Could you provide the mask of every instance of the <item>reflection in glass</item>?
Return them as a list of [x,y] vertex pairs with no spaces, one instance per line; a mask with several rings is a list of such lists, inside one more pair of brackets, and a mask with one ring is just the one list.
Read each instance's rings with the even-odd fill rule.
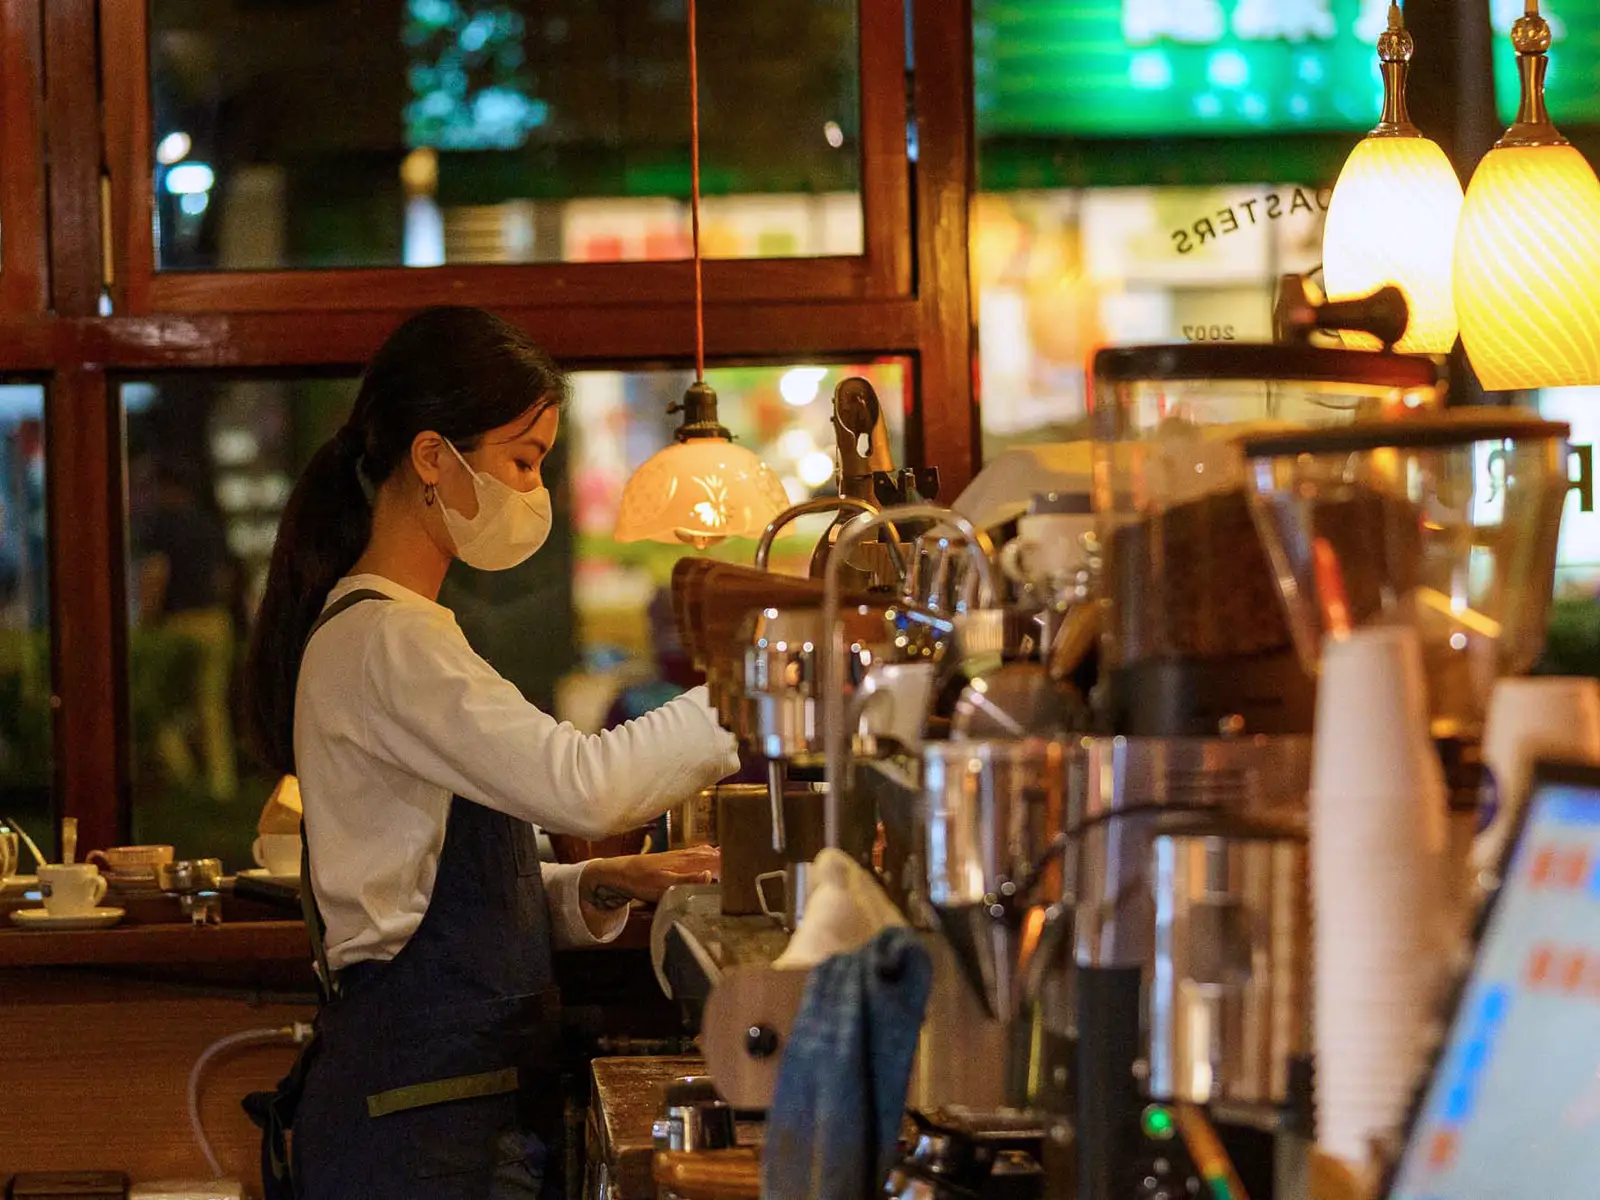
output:
[[[128,435],[129,657],[135,841],[174,844],[181,855],[220,855],[230,870],[248,867],[257,818],[275,780],[262,774],[241,742],[238,715],[240,667],[281,512],[295,478],[318,446],[345,421],[356,387],[349,379],[223,379],[207,376],[163,376],[120,385]],[[599,729],[617,704],[672,693],[672,630],[659,599],[682,548],[644,543],[621,545],[611,537],[623,484],[636,465],[669,442],[675,420],[665,412],[691,380],[687,371],[579,372],[544,478],[554,495],[555,522],[545,546],[525,564],[503,573],[453,568],[441,593],[472,645],[535,704],[586,729]],[[791,496],[800,499],[832,490],[832,435],[829,399],[838,380],[854,373],[871,378],[883,403],[895,453],[901,454],[910,372],[902,360],[854,366],[788,365],[710,370],[724,424],[779,471]],[[773,568],[803,572],[827,515],[795,524],[774,548]],[[754,544],[745,540],[718,547],[719,557],[749,559]]]
[[[301,0],[153,0],[149,12],[157,269],[250,269],[665,259],[688,256],[688,120],[685,6],[624,0],[376,0],[308,5]],[[793,257],[861,254],[858,0],[700,0],[705,250],[711,257]]]
[[51,800],[52,769],[51,672],[43,418],[44,388],[33,384],[0,384],[0,816],[14,820],[42,843],[53,824]]

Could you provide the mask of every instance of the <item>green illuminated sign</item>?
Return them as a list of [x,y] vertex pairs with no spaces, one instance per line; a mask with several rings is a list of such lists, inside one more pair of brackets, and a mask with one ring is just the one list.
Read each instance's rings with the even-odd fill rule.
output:
[[1280,131],[1362,131],[1376,124],[1383,97],[1374,44],[1387,19],[1387,0],[973,0],[978,128],[981,136],[1199,136]]
[[[1552,118],[1558,127],[1600,126],[1600,0],[1541,0],[1541,11],[1552,27],[1553,40],[1546,79],[1546,100]],[[1509,33],[1512,22],[1524,12],[1524,0],[1492,0],[1491,9],[1495,40],[1494,59],[1497,105],[1502,122],[1511,124],[1518,106],[1520,88]]]

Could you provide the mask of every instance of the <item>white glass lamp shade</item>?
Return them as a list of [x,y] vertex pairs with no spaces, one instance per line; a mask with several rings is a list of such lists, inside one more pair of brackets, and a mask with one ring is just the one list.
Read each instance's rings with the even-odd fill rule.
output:
[[645,540],[687,544],[701,549],[729,537],[758,537],[774,517],[791,504],[778,476],[754,452],[718,437],[698,437],[668,446],[651,457],[631,476],[623,492],[615,536],[621,543]]
[[1455,254],[1455,296],[1464,347],[1482,386],[1491,391],[1600,384],[1600,182],[1580,152],[1567,144],[1504,146],[1491,150],[1478,166],[1466,194]]
[[[1324,228],[1323,263],[1325,290],[1330,301],[1362,298],[1388,284],[1400,288],[1410,312],[1405,334],[1394,348],[1402,352],[1447,355],[1457,338],[1457,322],[1452,284],[1457,227],[1463,204],[1462,187],[1444,152],[1424,136],[1376,136],[1363,139],[1347,158],[1333,192]],[[1347,345],[1378,350],[1378,340],[1367,334],[1344,334]]]

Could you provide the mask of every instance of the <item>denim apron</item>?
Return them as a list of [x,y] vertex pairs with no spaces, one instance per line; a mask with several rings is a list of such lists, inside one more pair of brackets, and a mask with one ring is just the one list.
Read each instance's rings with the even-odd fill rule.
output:
[[[246,1106],[264,1129],[263,1180],[267,1200],[351,1200],[364,1196],[395,1200],[496,1200],[550,1195],[559,1182],[562,1099],[555,1072],[560,1006],[552,975],[551,933],[535,831],[529,824],[454,795],[431,898],[419,928],[390,962],[356,962],[333,976],[327,969],[321,921],[309,883],[309,857],[303,860],[302,897],[325,991],[313,1039],[275,1094],[247,1099]],[[389,597],[366,590],[343,597],[326,611],[311,634],[356,602]],[[294,1133],[286,1156],[284,1132]]]

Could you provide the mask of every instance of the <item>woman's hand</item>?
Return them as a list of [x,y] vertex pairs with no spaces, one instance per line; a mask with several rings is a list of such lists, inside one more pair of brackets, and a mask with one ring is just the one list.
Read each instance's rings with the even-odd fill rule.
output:
[[672,885],[709,883],[720,877],[720,850],[710,845],[661,853],[589,860],[585,865],[580,882],[580,898],[586,922],[597,933],[614,922],[613,914],[633,901],[656,902]]

